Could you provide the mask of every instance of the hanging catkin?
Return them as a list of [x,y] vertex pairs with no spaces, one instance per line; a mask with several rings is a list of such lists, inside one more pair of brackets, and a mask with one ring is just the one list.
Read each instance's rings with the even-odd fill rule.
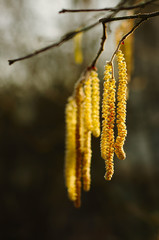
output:
[[74,202],[75,207],[80,207],[81,203],[81,182],[82,168],[81,170],[82,164],[82,160],[83,142],[83,135],[82,137],[83,131],[83,101],[84,95],[83,90],[83,86],[82,82],[78,82],[75,88],[75,97],[77,108],[77,115],[76,134],[76,178],[75,182],[76,190],[76,198]]
[[126,158],[126,155],[124,151],[123,147],[127,133],[125,121],[126,121],[126,99],[127,85],[127,81],[126,64],[124,56],[121,50],[120,49],[117,53],[118,72],[119,79],[117,95],[117,117],[116,124],[117,122],[118,135],[116,139],[115,146],[115,152],[117,156],[120,160],[122,160]]
[[107,63],[105,67],[104,78],[104,87],[103,94],[102,113],[102,117],[103,119],[102,124],[101,145],[101,155],[103,159],[105,159],[106,168],[105,179],[110,181],[114,172],[114,166],[113,162],[114,152],[114,130],[115,110],[115,80],[113,76],[113,68],[111,63]]
[[[81,64],[83,61],[82,45],[82,41],[83,33],[81,32],[77,34],[76,35],[74,38],[74,53],[75,61],[77,64]],[[79,30],[81,29],[77,29],[77,31]]]
[[98,75],[96,71],[92,70],[91,72],[92,82],[92,133],[95,137],[99,137],[100,135],[100,111],[99,113],[100,109],[100,95],[99,84],[99,80]]
[[76,106],[75,99],[72,97],[70,97],[66,106],[65,114],[66,120],[66,144],[65,163],[65,183],[67,188],[69,199],[73,201],[76,199],[75,181],[76,165]]
[[86,78],[84,82],[84,101],[83,105],[84,109],[84,128],[89,131],[92,129],[92,101],[91,97],[92,91],[92,79],[90,75],[90,74],[89,72],[86,76]]
[[91,178],[90,174],[91,160],[92,153],[91,146],[91,138],[92,120],[92,79],[90,75],[90,71],[86,74],[86,78],[84,84],[84,104],[83,102],[84,110],[84,141],[83,153],[82,170],[83,184],[83,188],[85,191],[89,191],[90,187]]

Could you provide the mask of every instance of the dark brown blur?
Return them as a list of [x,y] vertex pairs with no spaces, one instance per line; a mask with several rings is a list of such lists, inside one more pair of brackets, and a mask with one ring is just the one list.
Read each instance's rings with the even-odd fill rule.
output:
[[[82,71],[91,62],[97,51],[100,41],[102,28],[92,30],[84,36],[83,43],[84,61],[82,65],[76,65],[74,60],[73,45],[72,41],[65,43],[62,47],[54,49],[31,59],[8,66],[7,59],[20,56],[48,44],[39,39],[32,26],[32,21],[36,22],[35,15],[30,11],[26,2],[16,0],[11,7],[11,1],[2,1],[1,8],[6,15],[6,19],[11,19],[9,23],[4,20],[7,28],[0,27],[1,58],[0,93],[0,186],[1,190],[0,205],[0,240],[7,240],[52,240],[101,240],[159,240],[159,78],[159,41],[158,18],[149,20],[140,27],[135,33],[134,60],[134,71],[130,85],[129,98],[127,106],[127,120],[128,134],[125,146],[127,157],[125,161],[120,161],[115,158],[115,172],[111,182],[105,182],[104,177],[105,169],[103,160],[100,155],[100,140],[92,138],[92,149],[93,153],[91,170],[92,178],[91,190],[87,193],[82,192],[82,205],[80,209],[75,209],[72,203],[68,200],[63,175],[65,144],[65,129],[64,114],[66,101],[72,92],[74,84]],[[106,58],[102,57],[98,65],[98,69],[102,88],[103,71]],[[57,24],[62,34],[70,27],[61,25],[64,18]],[[155,11],[158,6],[152,6],[144,11]],[[70,22],[75,16],[69,15],[65,24]],[[91,1],[85,1],[86,7],[90,6]],[[33,38],[37,38],[33,44]]]

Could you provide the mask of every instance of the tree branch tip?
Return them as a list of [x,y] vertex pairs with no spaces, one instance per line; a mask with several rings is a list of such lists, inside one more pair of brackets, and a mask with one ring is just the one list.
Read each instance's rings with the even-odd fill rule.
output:
[[67,10],[63,9],[59,11],[59,14],[67,12],[65,11]]
[[8,60],[8,64],[11,65],[15,62],[12,60]]

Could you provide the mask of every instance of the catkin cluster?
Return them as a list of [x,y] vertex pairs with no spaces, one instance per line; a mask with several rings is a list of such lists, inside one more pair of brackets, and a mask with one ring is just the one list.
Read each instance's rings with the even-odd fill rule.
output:
[[[91,137],[92,133],[96,137],[100,137],[100,100],[99,81],[97,72],[93,69],[89,69],[80,80],[76,84],[73,96],[69,98],[66,107],[66,144],[65,167],[65,181],[68,193],[69,199],[74,202],[75,207],[80,207],[81,203],[81,191],[83,185],[83,191],[89,191],[91,183],[91,176],[90,172],[92,152],[91,145]],[[127,82],[127,74],[125,58],[121,50],[118,50],[117,54],[116,54],[118,66],[118,82],[117,95],[116,92],[116,82],[114,76],[112,62],[108,62],[105,67],[104,76],[103,101],[102,102],[102,122],[101,145],[101,155],[105,162],[105,166],[106,170],[105,177],[106,180],[111,180],[114,172],[114,152],[120,160],[125,159],[126,155],[123,148],[127,133],[126,126],[126,104]],[[115,123],[117,130],[117,134],[114,133]]]
[[[126,64],[123,53],[118,49],[117,56],[118,70],[118,74],[119,82],[118,80],[117,99],[117,104],[115,102],[116,100],[116,94],[115,96],[116,89],[112,63],[107,63],[105,67],[104,78],[103,102],[102,107],[102,123],[101,146],[101,157],[105,160],[106,168],[105,179],[110,181],[114,172],[114,166],[113,162],[114,152],[116,153],[117,157],[121,160],[125,159],[126,155],[124,151],[123,147],[127,133],[125,121],[126,121],[126,101],[127,83],[127,79]],[[114,130],[115,118],[116,116],[117,134],[115,141]],[[115,110],[115,104],[117,105],[116,107],[116,113]]]
[[[100,121],[99,104],[100,100],[99,85],[99,81],[98,76],[95,70],[88,70],[84,76],[77,82],[73,96],[74,97],[69,98],[68,103],[66,106],[66,146],[65,169],[65,180],[69,198],[74,202],[75,207],[80,207],[81,203],[81,189],[83,184],[83,191],[89,191],[91,182],[91,178],[90,171],[92,151],[91,148],[91,134],[98,138],[100,134]],[[69,108],[70,98],[73,102],[74,110],[71,106]],[[71,183],[71,187],[67,183],[69,180]],[[74,152],[72,151],[70,146],[73,146]],[[72,161],[74,164],[70,165]],[[71,195],[69,194],[72,190]]]

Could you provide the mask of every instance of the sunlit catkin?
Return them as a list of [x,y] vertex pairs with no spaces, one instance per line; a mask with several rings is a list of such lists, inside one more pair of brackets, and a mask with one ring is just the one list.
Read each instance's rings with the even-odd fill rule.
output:
[[82,45],[82,40],[83,34],[82,32],[77,34],[76,35],[74,38],[74,53],[75,61],[77,64],[81,64],[83,61]]
[[66,144],[65,163],[65,183],[67,188],[68,194],[70,200],[75,201],[76,197],[75,181],[76,169],[76,106],[75,99],[72,97],[70,97],[66,106],[65,114],[66,120]]
[[125,121],[126,121],[126,101],[127,83],[127,79],[126,64],[124,56],[121,50],[120,49],[117,53],[118,71],[119,81],[118,85],[117,98],[117,119],[116,121],[117,125],[118,133],[115,144],[115,152],[117,156],[120,160],[122,160],[126,158],[126,155],[124,151],[123,147],[127,133]]
[[92,120],[92,79],[90,75],[90,71],[89,70],[86,74],[84,84],[84,100],[83,104],[84,126],[84,131],[83,150],[82,171],[83,187],[83,188],[86,192],[87,191],[90,189],[91,175],[90,177],[91,158],[92,153],[91,148],[91,138]]
[[84,82],[84,104],[83,102],[84,106],[83,105],[84,109],[84,127],[85,129],[90,131],[92,128],[92,101],[91,97],[92,93],[92,79],[90,75],[90,74],[89,72],[86,76],[86,78]]
[[106,168],[105,179],[110,181],[114,172],[114,166],[113,162],[114,152],[114,130],[115,110],[115,80],[113,76],[113,72],[112,65],[111,63],[107,63],[105,67],[104,78],[103,100],[102,107],[102,117],[103,119],[102,124],[101,145],[101,155],[103,159],[105,159]]
[[99,137],[100,135],[100,111],[99,113],[100,109],[100,93],[99,80],[98,75],[96,71],[92,70],[91,72],[92,82],[92,133],[95,137]]
[[75,91],[75,97],[77,108],[77,115],[76,134],[76,177],[75,181],[76,191],[76,198],[74,202],[75,207],[80,207],[81,203],[81,184],[82,166],[82,161],[83,141],[82,137],[83,129],[83,99],[84,95],[83,90],[83,84],[80,82],[76,84]]

